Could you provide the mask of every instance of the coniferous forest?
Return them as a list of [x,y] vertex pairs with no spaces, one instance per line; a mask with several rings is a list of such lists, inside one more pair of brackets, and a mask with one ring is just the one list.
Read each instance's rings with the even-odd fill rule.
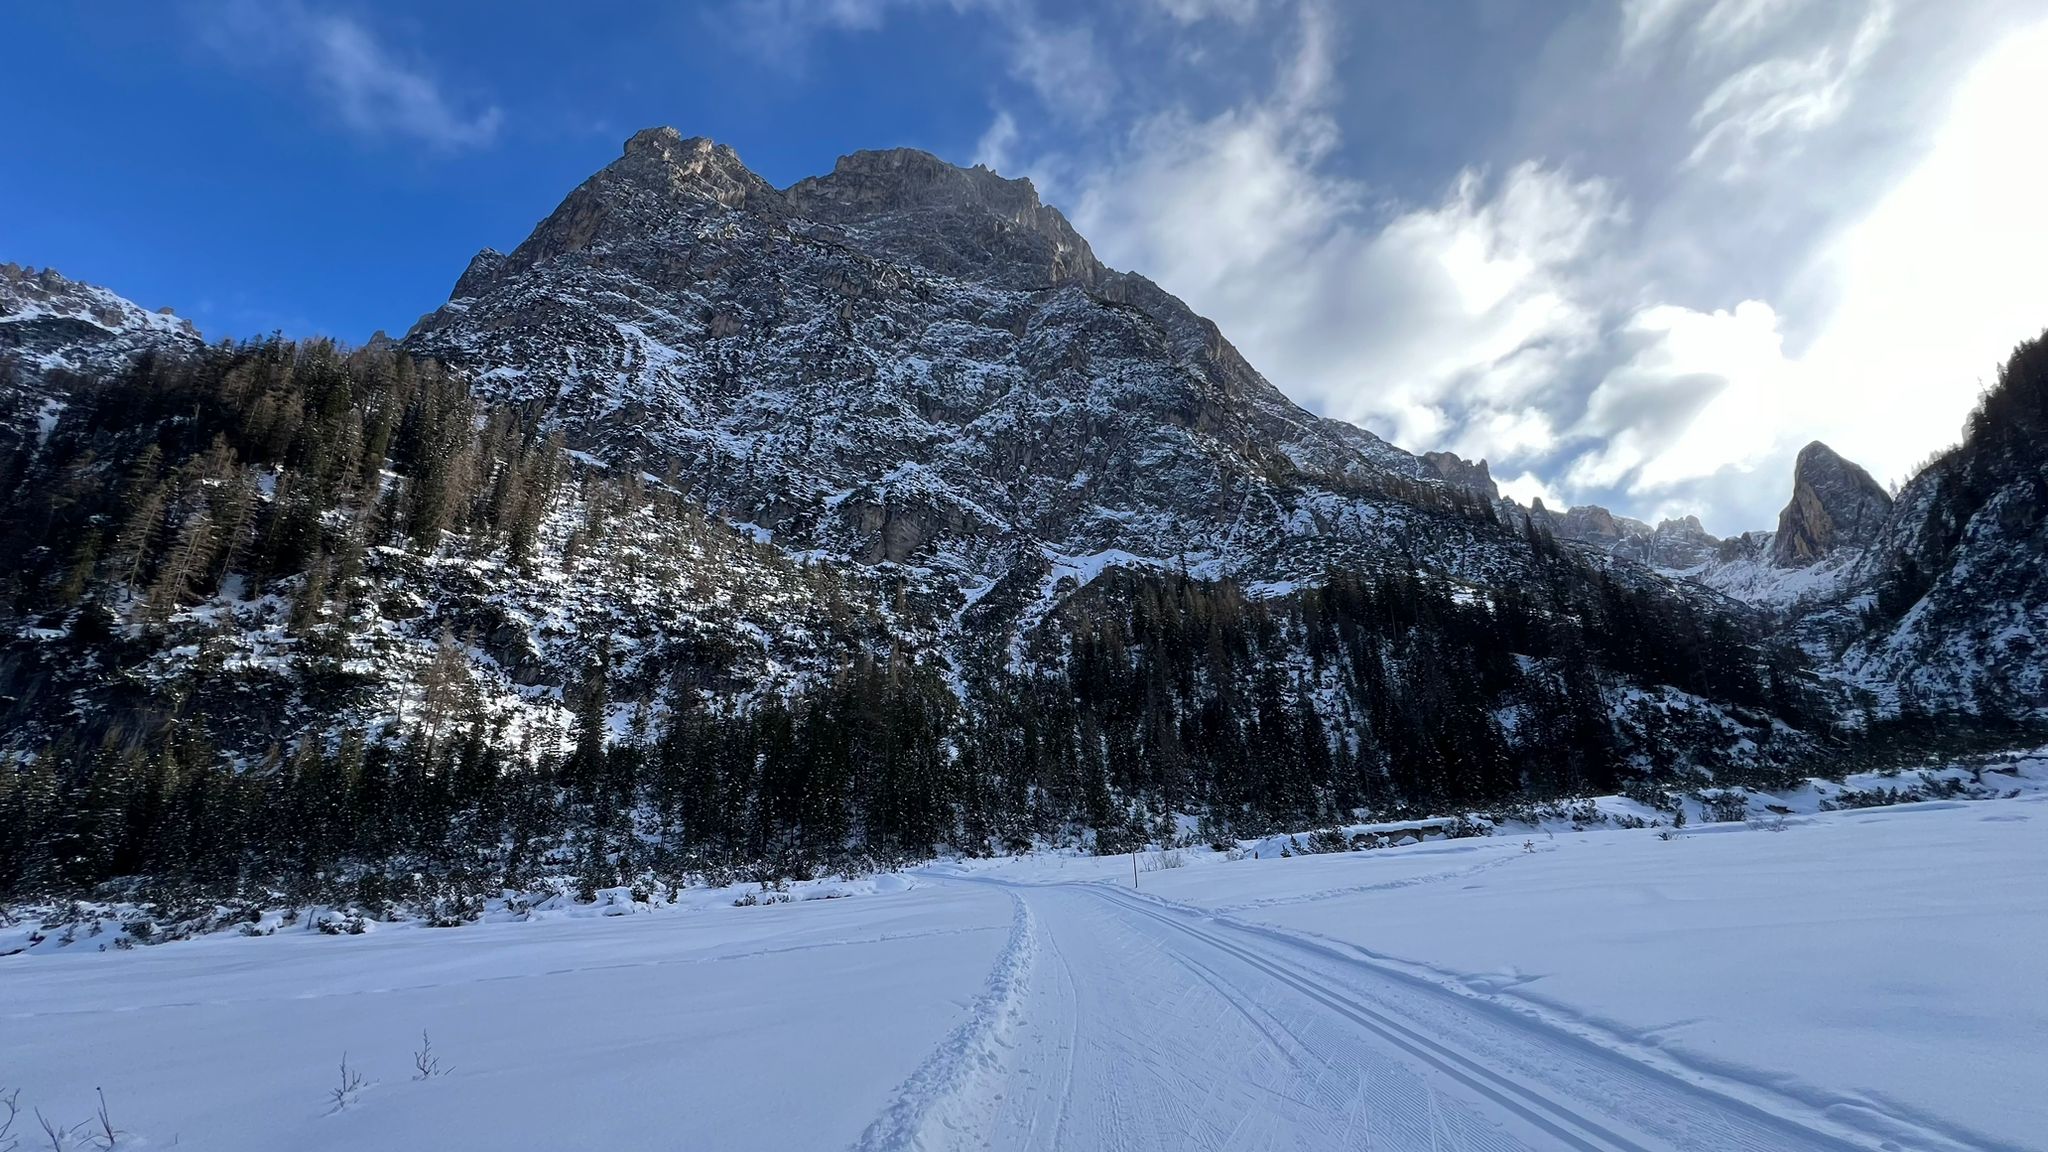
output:
[[[199,896],[421,902],[458,918],[482,896],[566,873],[587,889],[634,882],[784,875],[1066,840],[1109,851],[1189,834],[1219,838],[1335,824],[1362,814],[1439,813],[1634,789],[1781,780],[1847,754],[1827,719],[1840,700],[1765,617],[1702,603],[1582,557],[1530,521],[1498,527],[1525,556],[1526,578],[1498,587],[1465,586],[1407,565],[1341,571],[1277,597],[1171,571],[1113,570],[1069,596],[998,659],[957,659],[886,565],[863,573],[785,556],[705,511],[682,480],[592,463],[542,431],[539,412],[480,403],[461,381],[386,344],[357,350],[272,339],[182,356],[150,355],[110,378],[65,378],[62,416],[0,460],[0,586],[10,630],[0,654],[0,895],[47,899],[138,883]],[[2040,425],[2038,344],[1980,418],[1997,428]],[[584,599],[577,622],[535,621],[507,590],[537,584]],[[758,620],[723,607],[742,586],[771,605]]]

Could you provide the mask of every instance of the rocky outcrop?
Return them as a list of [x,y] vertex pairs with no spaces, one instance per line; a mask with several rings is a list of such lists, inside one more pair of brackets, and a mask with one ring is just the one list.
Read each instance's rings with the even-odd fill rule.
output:
[[1500,499],[1498,488],[1490,473],[1487,461],[1482,459],[1472,463],[1451,452],[1432,451],[1424,453],[1421,458],[1427,466],[1448,485],[1473,493],[1491,503]]
[[1838,548],[1861,548],[1876,540],[1892,507],[1892,498],[1864,469],[1846,460],[1818,440],[1803,448],[1796,460],[1792,499],[1781,513],[1773,540],[1772,561],[1780,567],[1804,567],[1819,561]]
[[114,373],[149,350],[197,351],[204,345],[194,326],[165,309],[149,311],[104,288],[72,280],[51,269],[36,269],[0,262],[0,458],[19,444],[38,442],[70,399],[71,377]]
[[0,262],[0,358],[10,359],[20,373],[35,378],[59,370],[82,372],[110,369],[151,348],[197,349],[203,344],[195,327],[166,308],[151,312],[99,286],[70,280],[53,269],[37,269]]
[[1654,527],[1594,505],[1575,506],[1562,513],[1547,511],[1538,501],[1529,513],[1548,527],[1554,537],[1644,564],[1669,576],[1690,580],[1747,603],[1790,607],[1799,601],[1825,602],[1846,587],[1859,554],[1877,540],[1893,507],[1889,495],[1863,470],[1816,441],[1797,456],[1792,496],[1775,532],[1750,532],[1723,541],[1711,535],[1695,516],[1662,520]]
[[462,300],[473,298],[484,290],[507,259],[504,254],[487,246],[474,256],[457,282],[451,294],[451,299]]
[[1559,539],[1606,547],[1618,544],[1628,537],[1648,534],[1651,530],[1647,524],[1623,517],[1618,519],[1608,509],[1595,505],[1572,506],[1562,513],[1544,511],[1553,534]]
[[784,193],[785,207],[796,216],[830,225],[860,229],[864,235],[923,269],[1025,288],[1044,288],[1072,282],[1094,287],[1109,275],[1061,212],[1042,203],[1029,179],[1006,179],[982,167],[964,169],[912,148],[857,152],[841,158],[829,175],[801,180]]

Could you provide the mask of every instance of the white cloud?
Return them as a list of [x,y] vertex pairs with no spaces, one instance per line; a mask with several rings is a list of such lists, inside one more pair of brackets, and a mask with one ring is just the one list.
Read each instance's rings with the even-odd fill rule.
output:
[[[1830,302],[1813,339],[1796,353],[1785,348],[1779,314],[1762,300],[1711,313],[1658,304],[1633,315],[1621,332],[1640,347],[1594,387],[1585,418],[1567,433],[1598,445],[1573,459],[1555,482],[1570,493],[1625,491],[1638,508],[1679,509],[1713,495],[1723,530],[1767,526],[1767,510],[1783,500],[1792,453],[1807,440],[1821,438],[1883,479],[1901,481],[1936,448],[1955,439],[1979,389],[2015,344],[2048,328],[2048,217],[2038,205],[2038,190],[2048,186],[2048,156],[2014,143],[2031,137],[2033,110],[2048,105],[2048,23],[2005,39],[1958,85],[1929,152],[1901,175],[1868,214],[1844,227],[1814,258],[1803,298]],[[1742,493],[1734,493],[1726,480],[1746,476]]]
[[1621,18],[1621,53],[1625,58],[1640,55],[1677,37],[1682,28],[1691,53],[1709,55],[1742,47],[1784,24],[1801,10],[1810,7],[1813,0],[1623,0]]
[[1184,25],[1218,18],[1241,24],[1247,22],[1261,10],[1263,0],[1152,0],[1156,7]]
[[1008,0],[731,0],[721,5],[706,5],[699,14],[717,29],[719,37],[742,43],[762,58],[793,73],[802,72],[812,38],[820,31],[866,33],[879,32],[898,11],[946,8],[958,13],[991,6]]
[[1119,151],[1085,169],[1077,180],[1076,222],[1110,263],[1143,270],[1215,320],[1253,363],[1299,400],[1327,414],[1358,422],[1417,450],[1442,447],[1496,461],[1538,458],[1556,447],[1560,427],[1575,420],[1556,379],[1597,345],[1599,317],[1574,278],[1598,237],[1627,219],[1608,185],[1532,161],[1496,177],[1467,170],[1435,204],[1389,212],[1362,184],[1327,170],[1339,140],[1329,103],[1335,87],[1330,16],[1320,5],[1297,7],[1293,49],[1267,93],[1204,120],[1174,110],[1139,123]]
[[[1046,109],[1086,125],[1108,111],[1118,91],[1118,73],[1098,46],[1095,26],[1086,17],[1062,22],[1048,17],[1036,0],[739,0],[726,10],[727,24],[764,55],[789,65],[799,62],[811,36],[820,29],[844,32],[879,31],[896,12],[940,9],[988,16],[1000,35],[1010,77],[1029,88]],[[1177,0],[1191,19],[1212,3],[1223,10],[1240,6],[1246,0]],[[1181,14],[1171,2],[1167,11]]]
[[1769,304],[1747,300],[1733,309],[1705,313],[1670,304],[1651,305],[1628,318],[1619,341],[1634,346],[1634,354],[1603,376],[1588,398],[1586,414],[1574,432],[1601,445],[1575,460],[1564,479],[1574,489],[1625,488],[1639,498],[1652,499],[1730,467],[1745,468],[1777,448],[1788,373],[1776,316]]
[[1809,0],[1718,0],[1700,18],[1695,28],[1695,34],[1701,51],[1721,51],[1749,43],[1781,24],[1797,10],[1805,6]]
[[872,31],[881,28],[894,11],[902,8],[924,6],[927,0],[740,0],[734,7],[741,24],[755,31],[757,47],[780,40],[800,40],[818,26],[854,31]]
[[1526,471],[1511,479],[1496,478],[1496,487],[1504,495],[1527,506],[1540,499],[1548,509],[1561,511],[1568,507],[1568,502],[1563,500],[1558,493],[1533,473]]
[[1012,75],[1029,86],[1047,107],[1084,123],[1100,117],[1109,107],[1117,89],[1117,73],[1100,54],[1092,27],[1083,23],[1060,26],[1043,22],[1029,9],[1011,4],[1008,18]]
[[1626,218],[1606,185],[1531,163],[1495,179],[1464,172],[1437,204],[1403,211],[1374,227],[1378,206],[1361,186],[1322,170],[1335,133],[1314,102],[1297,100],[1299,75],[1318,71],[1314,60],[1297,60],[1276,97],[1202,121],[1164,115],[1140,127],[1123,156],[1085,179],[1076,214],[1081,229],[1112,264],[1140,268],[1211,316],[1263,372],[1318,411],[1363,424],[1417,450],[1441,447],[1503,461],[1550,450],[1562,415],[1545,409],[1559,373],[1596,343],[1598,319],[1570,275],[1599,232]]
[[[2048,28],[2011,40],[1966,83],[1930,154],[1863,220],[1844,231],[1797,287],[1774,277],[1738,295],[1668,295],[1658,261],[1680,260],[1689,276],[1718,258],[1682,235],[1640,233],[1617,185],[1540,160],[1462,173],[1434,203],[1390,204],[1344,172],[1327,10],[1308,3],[1295,7],[1295,49],[1263,93],[1205,118],[1174,109],[1142,119],[1117,147],[1066,166],[1077,222],[1111,264],[1143,270],[1211,317],[1281,387],[1316,410],[1363,424],[1414,450],[1443,448],[1490,460],[1510,491],[1605,503],[1641,516],[1700,512],[1718,532],[1764,526],[1784,497],[1793,451],[1818,436],[1883,476],[1898,477],[1961,421],[1980,379],[2014,343],[2048,323],[2048,217],[2034,202],[2048,175],[2027,119],[2048,103]],[[1645,52],[1660,42],[1710,72],[1708,93],[1690,117],[1699,134],[1690,159],[1671,174],[1695,210],[1728,175],[1754,174],[1842,123],[1895,19],[1890,2],[1871,3],[1851,22],[1802,0],[1645,0],[1626,9],[1623,36]],[[1787,302],[1797,309],[1803,347],[1788,344]]]
[[[1688,159],[1693,164],[1719,163],[1723,176],[1736,177],[1748,173],[1770,143],[1795,144],[1798,138],[1835,123],[1849,107],[1857,80],[1891,31],[1893,12],[1889,0],[1872,0],[1844,43],[1827,42],[1806,55],[1780,55],[1748,65],[1719,83],[1701,102],[1691,122],[1699,136]],[[1730,36],[1728,28],[1703,30],[1703,36]]]
[[384,45],[370,29],[348,16],[311,10],[294,1],[263,4],[236,4],[220,11],[203,33],[216,49],[238,61],[252,57],[300,76],[333,116],[349,128],[367,136],[402,136],[445,148],[485,145],[495,138],[503,117],[495,106],[464,112],[442,90],[441,85],[423,65],[402,58]]

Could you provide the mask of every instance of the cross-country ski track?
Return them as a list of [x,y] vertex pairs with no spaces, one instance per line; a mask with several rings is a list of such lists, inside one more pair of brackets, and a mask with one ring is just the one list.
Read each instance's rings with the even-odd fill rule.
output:
[[974,1021],[977,1034],[952,1037],[934,1060],[955,1069],[948,1096],[926,1100],[915,1119],[898,1114],[870,1129],[861,1148],[1026,1149],[1094,1148],[1109,1151],[1281,1149],[1573,1150],[1577,1152],[1660,1152],[1683,1149],[1771,1152],[1978,1148],[1988,1146],[1858,1100],[1806,1101],[1655,1064],[1500,1006],[1400,973],[1344,945],[1320,942],[1158,901],[1106,882],[1013,885],[971,880],[1006,890],[1020,907],[1010,939]]

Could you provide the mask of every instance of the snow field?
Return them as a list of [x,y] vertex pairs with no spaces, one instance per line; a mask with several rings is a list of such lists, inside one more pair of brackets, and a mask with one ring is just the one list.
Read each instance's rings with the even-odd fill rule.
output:
[[[728,892],[696,892],[674,906],[543,904],[524,920],[331,937],[304,930],[114,951],[43,947],[0,959],[0,1087],[65,1124],[87,1119],[101,1087],[131,1146],[260,1149],[856,1148],[861,1151],[981,1149],[1575,1149],[1585,1152],[2039,1149],[2048,1127],[2038,1076],[2048,1065],[2048,994],[2035,970],[2048,945],[2048,797],[2038,761],[1987,771],[1976,794],[2008,798],[1819,811],[1821,794],[1761,798],[1791,813],[1718,825],[1573,831],[1568,823],[1375,850],[1281,857],[1190,849],[1133,860],[1052,854],[957,862],[830,888],[849,897],[734,908]],[[445,1074],[414,1079],[421,1030],[429,1032]],[[364,1082],[343,1082],[342,1053]]]
[[[215,1152],[340,1149],[723,1149],[845,1147],[870,1126],[985,994],[989,973],[1015,930],[1016,907],[1001,892],[926,885],[889,895],[749,908],[706,908],[702,915],[638,915],[341,936],[216,937],[135,951],[22,956],[0,960],[0,1085],[65,1124],[86,1119],[104,1086],[115,1123],[140,1147],[191,1147]],[[426,1029],[447,1074],[414,1081],[412,1055]],[[333,1099],[343,1053],[368,1083],[338,1110]]]

